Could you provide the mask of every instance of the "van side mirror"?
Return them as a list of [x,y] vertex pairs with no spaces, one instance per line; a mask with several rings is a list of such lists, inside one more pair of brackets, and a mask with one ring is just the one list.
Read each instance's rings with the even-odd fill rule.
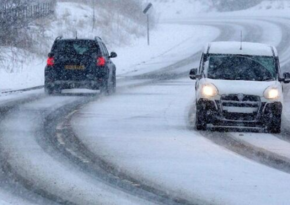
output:
[[194,80],[199,76],[197,75],[198,69],[191,69],[189,75],[190,79]]
[[116,58],[117,57],[117,53],[115,52],[111,52],[110,57],[111,58]]
[[290,73],[287,72],[283,74],[284,79],[283,80],[285,84],[286,84],[290,83]]
[[51,53],[48,54],[49,59],[50,58],[54,57],[54,53],[49,52]]

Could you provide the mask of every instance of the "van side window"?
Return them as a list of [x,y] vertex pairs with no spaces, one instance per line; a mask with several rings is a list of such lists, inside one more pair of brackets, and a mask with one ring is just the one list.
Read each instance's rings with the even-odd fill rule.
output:
[[198,73],[199,74],[201,74],[203,69],[204,59],[204,54],[202,54],[202,55],[199,68]]

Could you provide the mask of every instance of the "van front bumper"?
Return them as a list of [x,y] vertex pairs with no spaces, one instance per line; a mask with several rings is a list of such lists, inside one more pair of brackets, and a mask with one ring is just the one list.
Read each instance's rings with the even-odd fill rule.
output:
[[267,126],[267,124],[273,117],[282,113],[282,107],[283,107],[281,102],[260,102],[254,105],[250,103],[241,102],[237,103],[232,103],[236,106],[231,106],[231,104],[227,104],[230,106],[225,106],[220,100],[216,100],[200,99],[197,103],[197,109],[202,110],[205,115],[206,123],[211,124],[215,126],[232,126],[255,127],[263,127]]

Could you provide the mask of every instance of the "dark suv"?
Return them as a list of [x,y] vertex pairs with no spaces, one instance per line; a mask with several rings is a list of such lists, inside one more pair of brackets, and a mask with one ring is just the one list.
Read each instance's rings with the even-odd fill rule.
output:
[[89,39],[62,39],[62,37],[58,37],[55,41],[47,60],[47,65],[45,69],[45,90],[47,94],[60,93],[62,89],[81,88],[86,88],[95,90],[99,90],[103,93],[108,94],[115,92],[116,84],[116,67],[110,59],[118,56],[115,52],[109,53],[101,38],[97,37],[93,40]]

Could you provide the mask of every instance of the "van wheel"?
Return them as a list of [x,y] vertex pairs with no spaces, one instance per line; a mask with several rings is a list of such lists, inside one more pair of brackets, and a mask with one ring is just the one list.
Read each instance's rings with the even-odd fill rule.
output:
[[281,133],[281,122],[282,122],[281,118],[281,114],[276,114],[278,115],[274,115],[272,119],[270,121],[267,127],[267,132],[270,133],[277,134]]
[[197,130],[201,131],[205,131],[207,126],[206,120],[206,116],[204,111],[202,110],[198,110],[197,108],[196,113],[196,120],[195,125]]

